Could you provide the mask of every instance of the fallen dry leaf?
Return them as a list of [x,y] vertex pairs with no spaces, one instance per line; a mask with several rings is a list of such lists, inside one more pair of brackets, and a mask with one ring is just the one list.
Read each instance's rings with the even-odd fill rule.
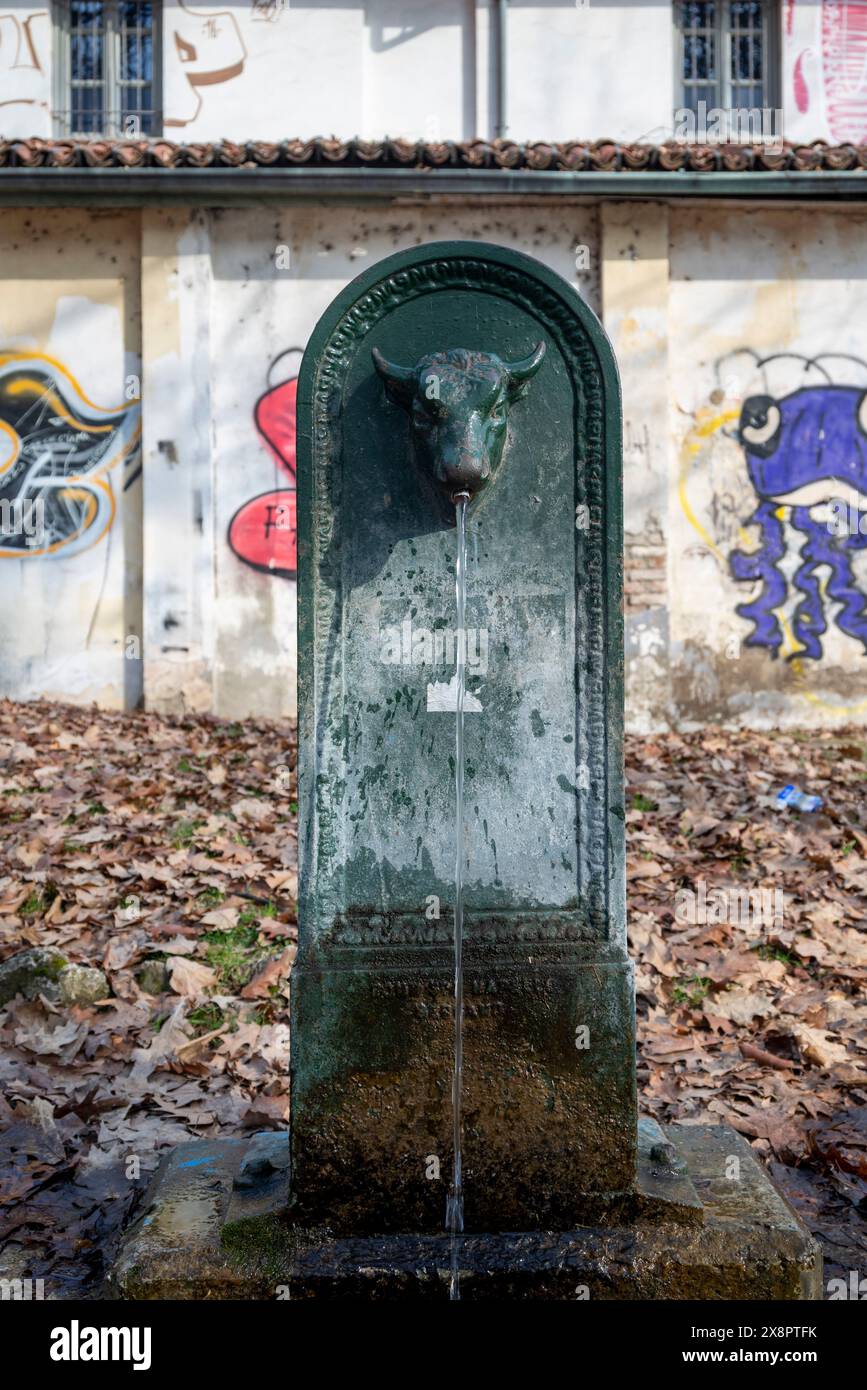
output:
[[218,978],[216,972],[209,967],[181,955],[176,955],[167,963],[171,987],[174,992],[193,1002],[200,1000],[210,990],[216,987]]
[[288,978],[296,953],[296,947],[293,945],[284,950],[280,956],[271,960],[241,991],[241,998],[248,1000],[268,997],[274,987],[278,985],[283,979]]

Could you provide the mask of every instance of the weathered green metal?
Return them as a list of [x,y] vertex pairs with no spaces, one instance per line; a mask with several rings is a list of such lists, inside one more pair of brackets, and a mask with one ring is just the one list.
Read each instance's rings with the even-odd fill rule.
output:
[[410,417],[412,450],[423,477],[434,486],[438,502],[445,504],[446,515],[453,519],[455,496],[462,494],[473,499],[489,485],[501,463],[509,412],[514,402],[522,398],[544,359],[545,345],[542,341],[528,358],[516,363],[505,363],[495,354],[456,348],[426,354],[412,368],[388,362],[376,348],[371,351],[374,364],[384,382],[388,398],[405,410]]
[[465,1115],[465,1218],[468,1231],[567,1228],[634,1184],[636,1132],[632,977],[625,946],[623,861],[621,413],[614,355],[596,318],[565,281],[530,257],[482,243],[439,243],[402,252],[373,267],[337,296],[310,338],[299,381],[299,624],[300,852],[299,951],[292,982],[292,1199],[296,1218],[345,1231],[441,1230],[451,1152],[453,784],[454,715],[438,709],[451,672],[425,663],[454,624],[454,521],[434,506],[412,461],[411,430],[403,409],[388,402],[371,353],[405,366],[456,346],[507,362],[524,359],[541,339],[547,349],[526,398],[511,405],[503,462],[470,527],[467,623],[488,638],[488,670],[468,667],[471,712],[466,718]]

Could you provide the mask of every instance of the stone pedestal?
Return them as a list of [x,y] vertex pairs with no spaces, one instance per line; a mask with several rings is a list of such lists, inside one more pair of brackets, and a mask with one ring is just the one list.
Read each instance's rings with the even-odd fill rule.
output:
[[[652,1121],[639,1126],[638,1177],[630,1197],[599,1199],[588,1225],[556,1232],[469,1234],[460,1239],[458,1260],[462,1300],[820,1300],[822,1259],[816,1244],[775,1189],[743,1139],[726,1127],[670,1126],[664,1134]],[[138,1222],[128,1234],[112,1275],[111,1293],[129,1299],[449,1299],[450,1245],[448,1236],[401,1233],[351,1238],[297,1228],[286,1211],[288,1144],[286,1135],[267,1134],[244,1140],[182,1145],[170,1155],[154,1179]]]
[[[467,951],[463,1089],[466,1228],[481,1231],[567,1229],[584,1219],[588,1197],[631,1190],[635,1179],[635,1063],[631,967],[592,951],[589,959],[562,964],[537,946],[523,965],[487,958],[484,967]],[[451,1087],[454,1043],[453,980],[447,961],[412,965],[403,951],[399,969],[304,970],[292,992],[296,1033],[317,1040],[315,1077],[311,1079],[302,1060],[296,1068],[292,1138],[294,1213],[299,1224],[323,1224],[344,1234],[442,1231],[451,1152]],[[593,1047],[576,1048],[576,1018],[588,1028]]]

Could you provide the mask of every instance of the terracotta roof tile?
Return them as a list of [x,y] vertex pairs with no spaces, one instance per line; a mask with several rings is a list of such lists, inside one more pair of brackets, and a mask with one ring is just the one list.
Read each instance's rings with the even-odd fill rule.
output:
[[162,139],[144,140],[0,139],[0,177],[3,169],[68,168],[182,169],[280,167],[402,168],[433,171],[444,168],[599,172],[662,171],[720,172],[831,171],[867,169],[867,146],[831,145],[821,141],[773,147],[765,144],[620,144],[612,140],[516,143],[511,141],[426,142],[397,139],[370,140],[321,138],[276,141],[176,143]]

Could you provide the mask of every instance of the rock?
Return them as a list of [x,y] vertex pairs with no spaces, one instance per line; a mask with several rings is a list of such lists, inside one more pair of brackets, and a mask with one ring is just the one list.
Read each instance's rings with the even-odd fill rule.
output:
[[67,959],[54,948],[31,948],[15,955],[0,964],[0,1004],[4,1004],[19,994],[32,999],[43,993],[50,998],[59,998],[59,979],[61,972],[68,964]]
[[159,995],[167,991],[169,987],[169,979],[165,961],[159,960],[151,960],[143,964],[140,969],[135,972],[135,978],[139,987],[144,993],[155,996]]
[[51,1001],[62,1004],[89,1004],[109,996],[110,990],[106,976],[98,969],[69,962],[63,954],[54,948],[30,948],[11,957],[0,965],[0,1006],[5,1005],[18,994],[33,1000],[42,995]]
[[61,972],[59,977],[60,995],[60,1002],[66,1004],[87,1005],[108,997],[110,993],[109,984],[103,972],[96,968],[77,964],[68,964]]

